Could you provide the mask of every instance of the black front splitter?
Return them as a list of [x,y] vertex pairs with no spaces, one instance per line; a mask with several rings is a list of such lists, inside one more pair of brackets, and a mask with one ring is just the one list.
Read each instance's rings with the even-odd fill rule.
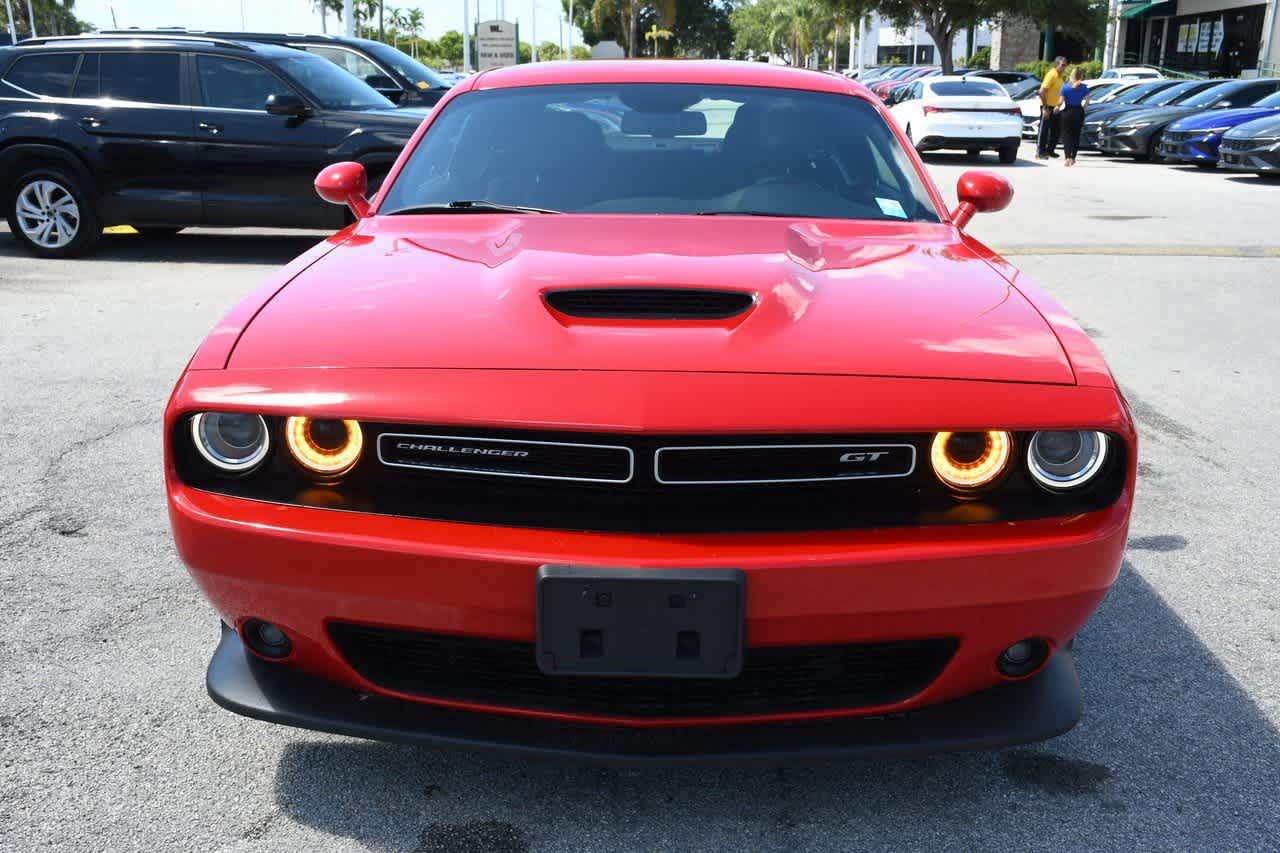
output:
[[207,686],[210,696],[222,707],[248,717],[308,729],[378,740],[615,766],[727,765],[749,763],[782,763],[849,758],[868,758],[961,750],[989,749],[1043,740],[1072,729],[1082,713],[1082,695],[1069,650],[1059,651],[1036,677],[909,713],[878,717],[855,717],[808,722],[646,729],[563,723],[531,718],[460,711],[353,691],[259,659],[246,650],[237,634],[224,625],[221,640],[208,669]]

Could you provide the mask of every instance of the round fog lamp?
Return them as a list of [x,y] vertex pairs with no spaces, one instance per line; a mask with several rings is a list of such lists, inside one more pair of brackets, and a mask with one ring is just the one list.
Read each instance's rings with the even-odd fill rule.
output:
[[297,416],[288,418],[285,423],[285,436],[286,444],[295,460],[304,468],[313,473],[324,476],[336,476],[348,472],[359,460],[363,447],[363,436],[360,424],[356,420],[317,419]]
[[1012,440],[1010,434],[1004,431],[987,431],[983,432],[941,432],[936,435],[931,448],[931,462],[936,475],[943,483],[956,490],[969,491],[983,487],[995,481],[1006,470],[1011,454]]
[[1077,488],[1091,481],[1099,473],[1106,459],[1109,441],[1105,433],[1093,431],[1040,431],[1033,436],[1028,449],[1028,468],[1034,480],[1045,488],[1055,491]]
[[210,464],[224,472],[239,474],[247,473],[258,466],[266,456],[269,449],[269,434],[265,421],[260,415],[236,413],[199,413],[191,419],[191,429],[193,441],[201,456]]

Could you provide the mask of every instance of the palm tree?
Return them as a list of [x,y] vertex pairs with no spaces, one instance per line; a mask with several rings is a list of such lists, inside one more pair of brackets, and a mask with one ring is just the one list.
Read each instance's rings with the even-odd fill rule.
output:
[[421,9],[416,8],[409,10],[407,17],[407,25],[413,39],[412,44],[415,59],[418,55],[418,46],[419,35],[424,24],[424,15]]

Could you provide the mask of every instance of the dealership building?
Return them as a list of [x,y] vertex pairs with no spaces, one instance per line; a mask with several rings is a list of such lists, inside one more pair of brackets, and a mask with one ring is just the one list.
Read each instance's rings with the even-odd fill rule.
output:
[[1181,71],[1217,76],[1280,75],[1280,22],[1277,18],[1277,0],[1113,0],[1114,28],[1108,65],[1145,64]]

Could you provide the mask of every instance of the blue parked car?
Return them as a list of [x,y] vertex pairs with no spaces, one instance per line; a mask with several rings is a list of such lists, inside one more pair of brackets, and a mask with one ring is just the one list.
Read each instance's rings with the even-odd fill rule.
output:
[[1190,163],[1203,168],[1216,168],[1219,158],[1219,147],[1226,132],[1237,125],[1263,118],[1280,115],[1280,92],[1276,92],[1251,106],[1237,109],[1209,110],[1188,116],[1171,123],[1163,135],[1160,152],[1163,158],[1174,163]]

